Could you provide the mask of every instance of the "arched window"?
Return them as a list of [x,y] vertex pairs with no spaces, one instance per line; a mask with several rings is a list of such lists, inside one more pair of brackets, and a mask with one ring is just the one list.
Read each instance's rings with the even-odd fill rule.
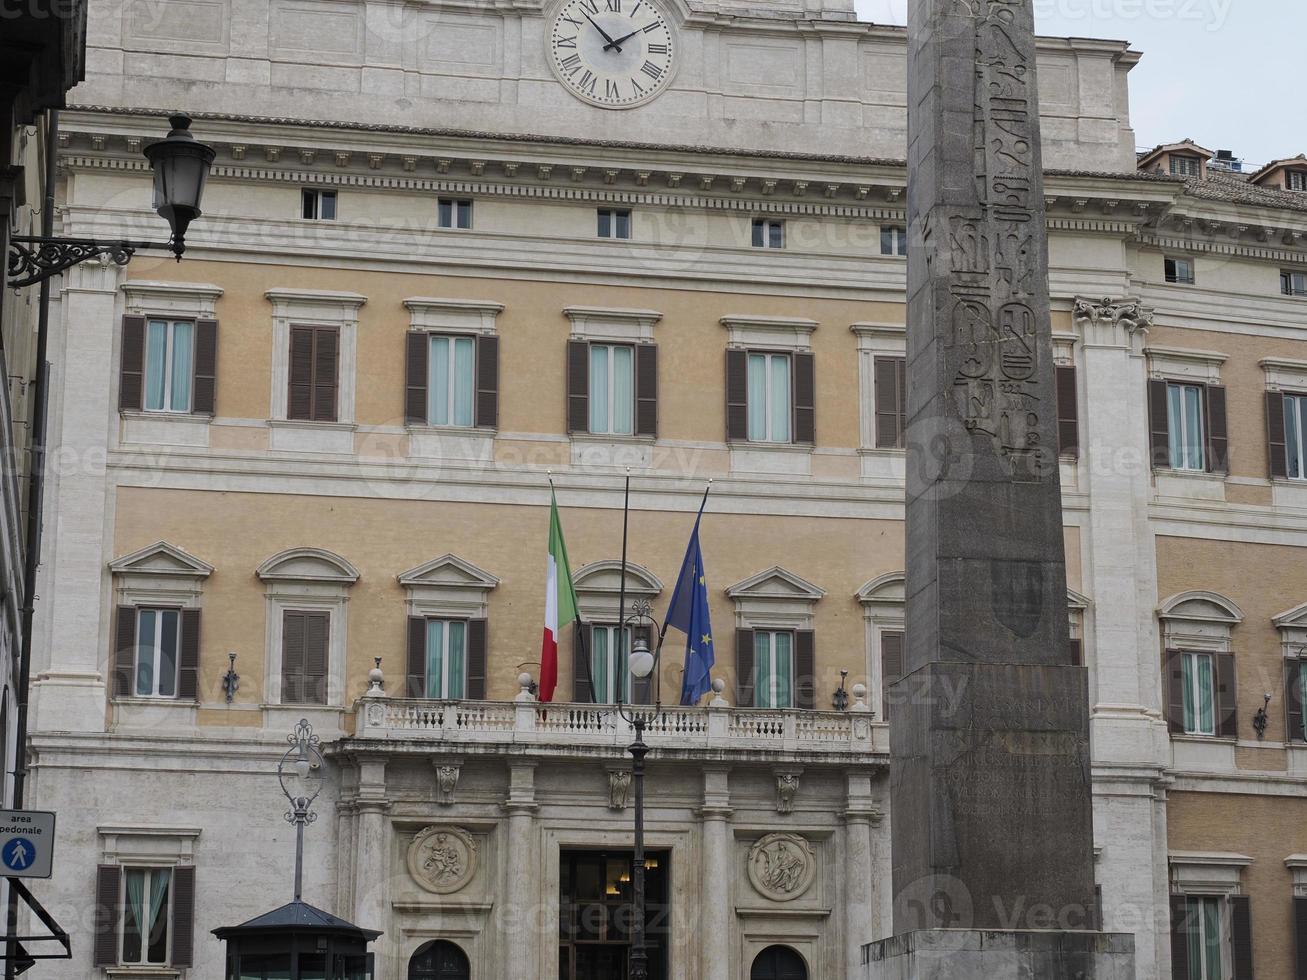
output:
[[408,980],[470,980],[470,966],[466,955],[456,944],[443,940],[435,940],[420,947],[409,960]]
[[755,959],[751,969],[750,980],[808,980],[809,975],[807,967],[802,957],[793,949],[787,946],[773,945],[763,950]]

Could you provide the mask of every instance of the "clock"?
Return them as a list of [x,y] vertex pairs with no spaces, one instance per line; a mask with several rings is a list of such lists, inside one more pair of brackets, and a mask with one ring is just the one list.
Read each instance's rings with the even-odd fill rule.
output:
[[675,62],[675,38],[663,11],[648,0],[565,0],[552,19],[549,38],[551,64],[558,78],[580,99],[604,108],[628,108],[645,104],[667,87]]

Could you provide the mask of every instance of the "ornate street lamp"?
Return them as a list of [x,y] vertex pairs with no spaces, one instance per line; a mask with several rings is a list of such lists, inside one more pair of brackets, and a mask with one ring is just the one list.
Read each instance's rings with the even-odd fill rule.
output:
[[168,242],[112,241],[44,236],[11,236],[7,266],[9,287],[18,288],[38,283],[90,258],[105,257],[121,266],[127,264],[138,249],[170,249],[179,261],[184,251],[185,233],[190,223],[201,214],[200,204],[207,177],[215,155],[215,149],[197,141],[189,131],[191,119],[182,112],[170,117],[171,130],[166,138],[149,144],[144,150],[154,174],[153,208],[169,223],[173,235]]

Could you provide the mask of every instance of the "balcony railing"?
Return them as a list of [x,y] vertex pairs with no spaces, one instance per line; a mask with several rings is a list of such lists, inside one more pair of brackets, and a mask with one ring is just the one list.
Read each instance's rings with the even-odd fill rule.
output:
[[[453,744],[626,747],[634,737],[633,726],[624,721],[612,705],[558,703],[419,700],[367,695],[356,704],[356,737],[369,740],[413,740]],[[730,707],[641,706],[634,709],[646,718],[645,738],[653,749],[734,750],[861,754],[885,753],[888,749],[887,726],[874,723],[870,712],[749,709]]]

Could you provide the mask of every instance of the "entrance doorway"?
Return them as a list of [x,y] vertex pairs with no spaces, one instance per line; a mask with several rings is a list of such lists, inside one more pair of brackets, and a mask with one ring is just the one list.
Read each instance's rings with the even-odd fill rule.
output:
[[[558,980],[627,980],[633,907],[632,852],[563,850],[560,855],[559,960]],[[668,974],[667,951],[670,947],[670,918],[669,907],[670,851],[645,852],[646,946],[650,980],[665,980]]]
[[444,940],[436,940],[423,945],[414,953],[409,962],[408,980],[471,980],[469,961],[465,953],[455,944]]
[[804,959],[793,949],[787,946],[775,945],[763,950],[755,959],[751,969],[750,980],[808,980],[809,974]]

